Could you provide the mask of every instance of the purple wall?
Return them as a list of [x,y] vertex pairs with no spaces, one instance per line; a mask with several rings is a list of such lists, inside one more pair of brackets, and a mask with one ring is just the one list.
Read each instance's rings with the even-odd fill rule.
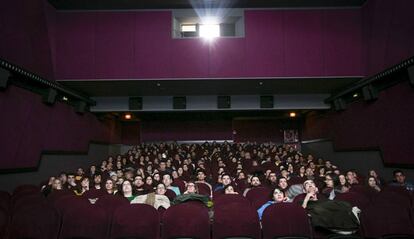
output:
[[95,116],[89,113],[82,115],[76,114],[71,106],[61,103],[57,103],[51,107],[44,105],[41,100],[41,97],[23,89],[11,86],[5,91],[0,93],[0,112],[2,112],[0,128],[1,135],[0,140],[0,150],[1,154],[0,163],[0,169],[27,167],[33,167],[37,165],[42,151],[58,150],[59,151],[77,151],[87,152],[90,140],[105,142],[109,142],[112,135],[111,128],[107,125],[97,120]]
[[53,68],[49,42],[48,27],[44,12],[45,2],[42,0],[17,0],[9,1],[2,1],[0,11],[0,57],[49,79],[53,79]]
[[[359,9],[343,10],[300,10],[256,11],[246,10],[245,15],[245,38],[221,38],[210,44],[201,39],[171,39],[171,11],[139,12],[58,12],[56,18],[56,34],[50,42],[55,42],[52,52],[56,52],[56,79],[125,79],[156,78],[225,77],[306,76],[332,76],[359,75],[363,73],[362,63],[363,59],[362,52],[361,13]],[[52,16],[49,24],[54,25]]]
[[235,133],[234,138],[234,142],[256,142],[260,143],[265,142],[270,142],[283,143],[283,132],[284,124],[279,120],[270,119],[266,120],[262,119],[237,119],[233,121],[233,128]]
[[156,141],[187,140],[232,140],[232,120],[189,120],[185,121],[181,120],[165,120],[149,121],[143,121],[141,125],[141,142]]
[[339,150],[360,149],[379,148],[382,152],[384,162],[389,163],[414,165],[414,147],[412,147],[414,140],[414,104],[414,91],[407,81],[380,93],[378,100],[372,103],[367,103],[362,101],[351,104],[345,111],[322,116],[312,116],[308,118],[304,128],[303,139],[328,138],[333,139],[335,148]]
[[414,6],[414,1],[410,0],[398,0],[394,1],[378,0],[369,0],[364,6],[362,10],[363,16],[363,32],[365,55],[367,56],[365,60],[366,74],[371,75],[383,70],[400,62],[404,59],[408,58],[414,55],[414,22],[412,17]]

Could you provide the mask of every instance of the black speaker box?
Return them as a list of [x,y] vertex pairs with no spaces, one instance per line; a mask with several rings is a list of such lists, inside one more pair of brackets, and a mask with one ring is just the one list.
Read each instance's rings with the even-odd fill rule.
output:
[[173,109],[186,109],[186,97],[173,97]]
[[372,101],[378,99],[378,90],[372,85],[367,85],[362,88],[362,92],[364,100],[367,101]]
[[333,103],[334,110],[337,111],[341,111],[346,109],[346,103],[344,99],[342,98],[337,98],[339,99],[335,99]]
[[260,96],[260,108],[273,108],[274,106],[273,100],[273,96]]
[[409,79],[411,86],[414,86],[414,65],[410,66],[407,68],[407,70]]
[[57,92],[55,89],[50,88],[43,94],[42,101],[42,102],[48,105],[53,105],[55,103],[57,96],[58,93]]
[[129,110],[142,110],[143,106],[142,102],[142,97],[130,97],[129,100]]
[[0,68],[0,90],[3,90],[7,88],[10,75],[9,71],[6,70],[2,68]]
[[231,97],[229,96],[218,96],[217,103],[217,108],[222,109],[226,109],[231,108]]
[[76,104],[75,108],[75,112],[79,114],[84,114],[87,109],[87,105],[86,102],[82,101],[80,101]]

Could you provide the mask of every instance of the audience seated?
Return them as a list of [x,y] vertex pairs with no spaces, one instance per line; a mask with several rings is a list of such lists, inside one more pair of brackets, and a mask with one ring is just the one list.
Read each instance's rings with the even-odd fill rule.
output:
[[[310,155],[303,155],[292,147],[284,145],[247,143],[231,144],[227,142],[222,143],[207,143],[201,144],[180,144],[175,143],[143,144],[135,146],[124,155],[110,156],[97,165],[92,165],[88,168],[79,168],[74,172],[63,172],[48,179],[42,184],[40,196],[38,186],[24,185],[16,189],[8,203],[3,203],[1,210],[8,212],[7,205],[23,201],[22,196],[29,200],[37,193],[36,198],[43,197],[39,202],[45,202],[44,197],[63,214],[73,205],[77,205],[73,200],[85,200],[81,203],[95,204],[100,208],[112,213],[119,205],[130,204],[147,204],[162,212],[170,208],[170,204],[191,204],[198,200],[200,205],[206,205],[212,218],[213,212],[212,201],[217,201],[222,209],[238,197],[243,199],[243,206],[257,212],[261,220],[267,207],[272,205],[289,202],[303,207],[311,217],[312,225],[351,232],[357,229],[359,225],[358,218],[349,214],[353,207],[339,199],[347,201],[363,209],[371,202],[379,204],[385,200],[411,210],[410,198],[414,190],[414,186],[405,176],[401,170],[394,171],[394,181],[388,185],[373,168],[366,174],[359,174],[353,169],[345,172],[330,161]],[[395,193],[403,197],[400,201],[387,199],[386,195],[395,195]],[[338,218],[347,223],[345,226],[333,228]],[[332,208],[338,209],[337,214],[332,212]],[[360,175],[368,175],[366,180]],[[232,200],[224,200],[227,195]],[[110,206],[112,200],[115,206]]]

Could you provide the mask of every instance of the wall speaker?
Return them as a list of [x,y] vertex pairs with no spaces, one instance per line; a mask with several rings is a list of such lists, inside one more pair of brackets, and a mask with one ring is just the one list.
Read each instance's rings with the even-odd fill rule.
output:
[[333,103],[334,110],[337,111],[342,111],[346,109],[346,103],[344,99],[342,98],[337,98],[339,99],[335,99]]
[[413,86],[414,88],[414,65],[413,65],[407,68],[407,70],[409,79],[411,86]]
[[362,91],[363,97],[365,101],[372,101],[378,99],[378,90],[372,85],[368,85],[364,87],[363,86]]
[[173,109],[186,109],[186,97],[173,97]]
[[58,95],[57,90],[50,88],[43,94],[42,98],[42,102],[48,105],[53,105],[55,103],[57,96]]
[[129,110],[142,110],[143,106],[142,102],[142,97],[130,97],[129,100]]
[[79,114],[84,114],[87,109],[87,105],[86,102],[82,101],[80,101],[76,104],[75,108],[75,112]]
[[272,108],[274,107],[273,96],[260,96],[260,108]]
[[220,109],[226,109],[231,108],[231,97],[229,96],[218,96],[217,101],[217,108]]
[[0,90],[5,90],[7,88],[9,80],[10,74],[10,72],[2,68],[0,68]]

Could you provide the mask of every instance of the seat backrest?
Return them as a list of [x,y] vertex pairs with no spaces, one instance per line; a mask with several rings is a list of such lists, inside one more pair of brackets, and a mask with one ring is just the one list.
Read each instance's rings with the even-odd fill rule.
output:
[[372,202],[375,204],[390,204],[399,205],[408,208],[410,208],[411,204],[411,202],[410,198],[399,193],[392,191],[383,191],[379,193],[374,197],[372,198]]
[[210,238],[210,233],[209,218],[208,211],[206,207],[191,203],[183,203],[176,205],[172,206],[166,210],[163,216],[162,238],[167,239],[180,237],[185,238],[185,237],[189,238],[208,239]]
[[256,209],[260,208],[262,205],[271,199],[271,189],[267,187],[256,187],[258,188],[253,188],[247,192],[246,197]]
[[302,207],[295,203],[280,203],[271,205],[265,209],[262,219],[262,223],[263,239],[272,239],[276,237],[287,237],[292,236],[311,237],[311,227],[306,211]]
[[44,204],[38,204],[30,207],[20,208],[16,208],[13,213],[9,230],[9,239],[28,238],[34,238],[55,239],[57,238],[60,226],[60,218],[57,210],[50,205]]
[[372,238],[378,238],[384,235],[388,235],[392,234],[397,235],[410,235],[414,237],[414,226],[410,220],[409,210],[408,209],[398,205],[385,204],[377,205],[373,204],[361,211],[361,221],[363,232],[365,237]]
[[5,209],[0,208],[0,238],[5,238],[6,228],[8,227],[9,219],[8,211],[4,210]]
[[110,194],[102,196],[94,203],[98,206],[102,208],[110,214],[108,215],[112,215],[115,210],[120,207],[130,204],[128,200],[124,197],[119,196],[115,195],[108,195]]
[[3,209],[7,211],[10,209],[11,197],[11,195],[6,191],[1,191],[0,189],[0,209]]
[[155,239],[159,238],[160,222],[157,210],[153,207],[149,205],[143,204],[129,204],[117,208],[113,215],[111,226],[110,235],[110,239],[114,239],[122,237],[134,237],[142,239]]
[[94,199],[99,198],[108,193],[106,193],[106,192],[102,190],[92,189],[87,191],[81,196],[88,199]]
[[98,239],[107,238],[109,227],[110,218],[109,217],[105,210],[95,205],[87,203],[79,203],[67,209],[64,213],[62,219],[62,224],[61,231],[59,237],[61,239],[81,237],[93,239]]
[[55,201],[59,200],[63,197],[70,196],[74,196],[74,192],[70,190],[66,190],[67,189],[63,190],[57,190],[53,191],[49,194],[47,196],[47,200],[53,204],[54,204]]
[[21,208],[30,207],[46,203],[46,199],[42,194],[38,193],[34,194],[29,194],[21,195],[13,201],[12,210],[21,209]]
[[215,198],[214,198],[213,202],[215,208],[223,205],[234,204],[239,204],[250,207],[251,205],[250,201],[244,197],[239,194],[224,194],[220,196]]
[[349,192],[345,193],[340,193],[336,194],[335,199],[335,200],[339,200],[349,202],[352,206],[356,206],[361,209],[363,209],[367,207],[370,203],[370,201],[368,197],[364,194],[359,193],[355,192]]
[[174,179],[174,182],[173,180],[172,186],[175,186],[179,188],[181,193],[184,193],[185,189],[185,182],[183,180],[179,179]]
[[211,194],[211,189],[207,184],[203,183],[199,183],[201,182],[195,184],[197,185],[199,192],[199,194],[209,196],[210,198]]
[[169,189],[167,189],[165,195],[166,196],[168,197],[170,201],[173,201],[177,195],[176,194],[173,190]]
[[29,184],[23,184],[25,185],[20,185],[15,188],[13,192],[13,196],[15,196],[21,194],[36,193],[40,193],[40,188],[38,186]]
[[253,207],[249,205],[234,203],[228,204],[215,205],[214,216],[214,221],[212,231],[213,235],[213,239],[218,239],[232,237],[261,238],[261,233],[258,215],[257,211]]

